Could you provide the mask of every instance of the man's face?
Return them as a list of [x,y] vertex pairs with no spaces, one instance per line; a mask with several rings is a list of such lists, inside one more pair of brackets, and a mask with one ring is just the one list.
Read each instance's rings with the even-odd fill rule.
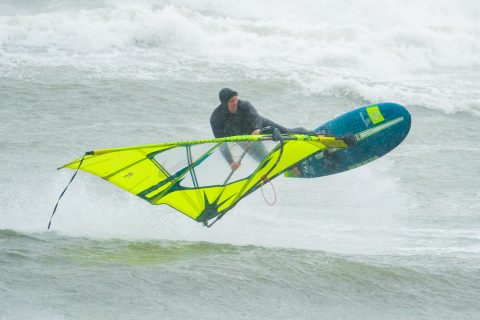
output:
[[229,99],[227,103],[228,111],[231,113],[236,113],[238,104],[238,98],[237,96],[233,96],[233,97]]

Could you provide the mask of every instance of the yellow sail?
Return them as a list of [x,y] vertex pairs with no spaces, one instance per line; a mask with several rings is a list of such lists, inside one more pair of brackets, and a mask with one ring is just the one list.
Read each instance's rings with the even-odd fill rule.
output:
[[[243,198],[261,186],[264,182],[274,178],[304,159],[327,148],[343,148],[347,146],[343,140],[333,137],[302,135],[295,134],[291,135],[283,135],[283,141],[273,141],[271,135],[239,136],[215,139],[189,141],[89,151],[82,157],[62,167],[82,170],[100,177],[153,204],[167,204],[195,220],[207,224],[209,220],[225,213],[233,207]],[[240,168],[233,172],[222,154],[222,148],[227,148],[234,159],[243,161]],[[264,154],[260,156],[258,152],[250,156],[252,149],[263,150]]]

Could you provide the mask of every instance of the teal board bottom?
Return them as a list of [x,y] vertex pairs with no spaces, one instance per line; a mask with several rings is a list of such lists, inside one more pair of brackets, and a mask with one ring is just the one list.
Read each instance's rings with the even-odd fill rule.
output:
[[360,166],[379,158],[397,147],[405,138],[410,130],[411,122],[411,116],[407,109],[400,104],[392,103],[381,103],[358,108],[342,115],[326,123],[315,129],[316,133],[342,137],[353,133],[358,143],[345,149],[328,150],[322,151],[298,163],[294,170],[285,171],[285,177],[310,178],[319,177],[343,172]]

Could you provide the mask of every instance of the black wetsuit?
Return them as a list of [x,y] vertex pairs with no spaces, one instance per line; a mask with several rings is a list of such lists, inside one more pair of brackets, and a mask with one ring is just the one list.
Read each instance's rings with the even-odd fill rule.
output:
[[274,122],[259,115],[254,107],[247,101],[238,100],[237,110],[234,114],[229,112],[226,103],[223,103],[215,109],[211,116],[210,121],[214,136],[217,138],[240,135],[249,135],[254,131],[269,126],[277,127],[281,133],[287,133],[288,129],[275,123]]
[[[288,129],[282,126],[277,124],[270,120],[260,116],[252,105],[247,101],[238,100],[237,109],[235,113],[229,112],[227,103],[230,98],[238,93],[228,88],[225,88],[220,91],[219,96],[221,103],[213,112],[210,119],[211,126],[215,137],[218,138],[240,135],[251,135],[255,130],[270,126],[276,128],[282,133],[288,133]],[[268,152],[261,142],[241,144],[239,145],[260,163]],[[230,152],[226,144],[222,144],[219,149],[225,158],[230,164],[234,161]]]

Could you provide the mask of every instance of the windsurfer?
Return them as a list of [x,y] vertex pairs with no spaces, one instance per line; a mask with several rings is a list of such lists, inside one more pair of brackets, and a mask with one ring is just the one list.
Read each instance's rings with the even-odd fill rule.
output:
[[[292,133],[293,130],[300,130],[308,131],[300,128],[291,130],[268,119],[259,115],[257,111],[249,101],[238,99],[238,93],[230,88],[222,88],[219,93],[219,98],[221,103],[213,112],[210,119],[210,123],[215,137],[220,138],[229,136],[244,135],[256,135],[261,133],[261,129],[267,127],[277,128],[280,133]],[[258,161],[261,162],[268,153],[262,143],[258,142],[241,145],[243,149]],[[230,165],[233,171],[240,167],[240,162],[233,159],[228,147],[224,144],[220,149],[223,155]]]

